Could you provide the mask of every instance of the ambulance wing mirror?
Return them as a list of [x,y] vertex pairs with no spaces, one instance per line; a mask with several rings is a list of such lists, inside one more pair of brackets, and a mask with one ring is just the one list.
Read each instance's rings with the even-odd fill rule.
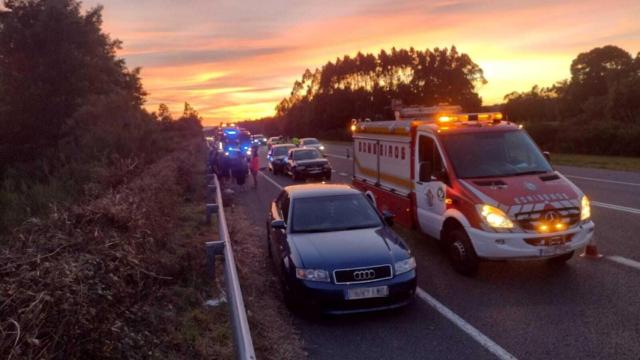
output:
[[428,182],[432,180],[432,169],[431,162],[427,161],[423,162],[420,162],[419,167],[419,181],[422,182]]
[[543,155],[548,162],[551,162],[551,156],[550,152],[546,151],[543,151]]
[[383,218],[385,222],[388,226],[393,226],[394,224],[394,222],[395,214],[387,210],[386,210],[382,212]]

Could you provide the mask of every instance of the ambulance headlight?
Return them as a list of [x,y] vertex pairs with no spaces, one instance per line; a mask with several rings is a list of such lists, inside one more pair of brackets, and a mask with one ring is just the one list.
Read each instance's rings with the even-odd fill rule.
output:
[[591,212],[590,201],[586,195],[584,195],[581,200],[581,213],[580,217],[582,221],[589,219],[591,215]]
[[504,212],[500,209],[486,204],[476,206],[479,213],[481,217],[487,224],[493,228],[497,228],[506,229],[515,227],[513,223]]

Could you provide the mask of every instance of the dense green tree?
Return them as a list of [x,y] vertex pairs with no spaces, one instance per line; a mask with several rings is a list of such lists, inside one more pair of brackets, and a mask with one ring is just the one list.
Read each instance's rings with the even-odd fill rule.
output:
[[102,7],[98,6],[83,13],[80,8],[80,2],[73,0],[6,0],[5,5],[11,11],[0,15],[0,170],[12,164],[41,160],[49,155],[56,154],[58,143],[75,130],[66,124],[80,109],[96,99],[117,98],[118,104],[124,103],[133,108],[139,109],[143,103],[145,94],[140,82],[138,69],[129,70],[123,60],[117,58],[116,52],[122,44],[102,32]]
[[347,55],[325,64],[322,68],[312,71],[307,69],[299,80],[294,82],[290,96],[282,100],[276,107],[276,118],[282,124],[281,129],[288,134],[309,135],[321,133],[342,135],[351,118],[367,118],[376,119],[392,117],[390,103],[392,99],[400,99],[409,104],[435,105],[441,103],[459,104],[471,111],[479,109],[481,105],[481,100],[476,91],[476,86],[486,83],[481,69],[468,55],[458,52],[456,47],[431,50],[401,49],[392,48],[389,52],[382,50],[377,55],[359,52],[354,56]]

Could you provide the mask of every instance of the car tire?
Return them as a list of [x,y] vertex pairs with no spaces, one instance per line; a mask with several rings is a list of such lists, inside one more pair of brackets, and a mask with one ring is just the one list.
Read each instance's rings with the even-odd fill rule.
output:
[[562,265],[564,264],[571,259],[574,255],[575,251],[571,251],[571,252],[566,253],[549,259],[548,261],[552,264],[557,265]]
[[268,256],[271,260],[273,257],[273,256],[270,239],[270,228],[268,224],[267,225],[267,237],[266,235],[267,241],[267,246]]
[[296,299],[292,291],[288,286],[285,279],[286,275],[286,271],[283,269],[281,269],[281,288],[283,299],[285,305],[290,311],[294,313],[298,313],[300,309],[300,303]]
[[453,268],[459,273],[465,276],[473,276],[477,273],[479,265],[479,260],[466,232],[462,229],[454,229],[447,235],[448,245],[448,256]]

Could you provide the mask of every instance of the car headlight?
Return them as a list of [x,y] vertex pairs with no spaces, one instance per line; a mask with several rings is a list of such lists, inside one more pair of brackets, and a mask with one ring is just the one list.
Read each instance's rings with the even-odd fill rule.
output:
[[299,279],[304,280],[324,282],[330,282],[329,272],[325,270],[319,269],[305,269],[298,268],[296,271],[296,277]]
[[580,217],[581,221],[589,219],[591,215],[590,201],[586,195],[584,195],[581,200],[581,213]]
[[395,274],[398,275],[412,270],[416,268],[416,262],[414,257],[410,257],[410,258],[400,261],[396,262],[394,265]]
[[514,225],[505,213],[500,209],[489,205],[483,204],[485,205],[477,205],[478,211],[485,222],[490,226],[494,228],[501,228],[505,229],[514,227]]
[[326,148],[322,145],[320,145],[319,148],[320,150],[324,150]]

